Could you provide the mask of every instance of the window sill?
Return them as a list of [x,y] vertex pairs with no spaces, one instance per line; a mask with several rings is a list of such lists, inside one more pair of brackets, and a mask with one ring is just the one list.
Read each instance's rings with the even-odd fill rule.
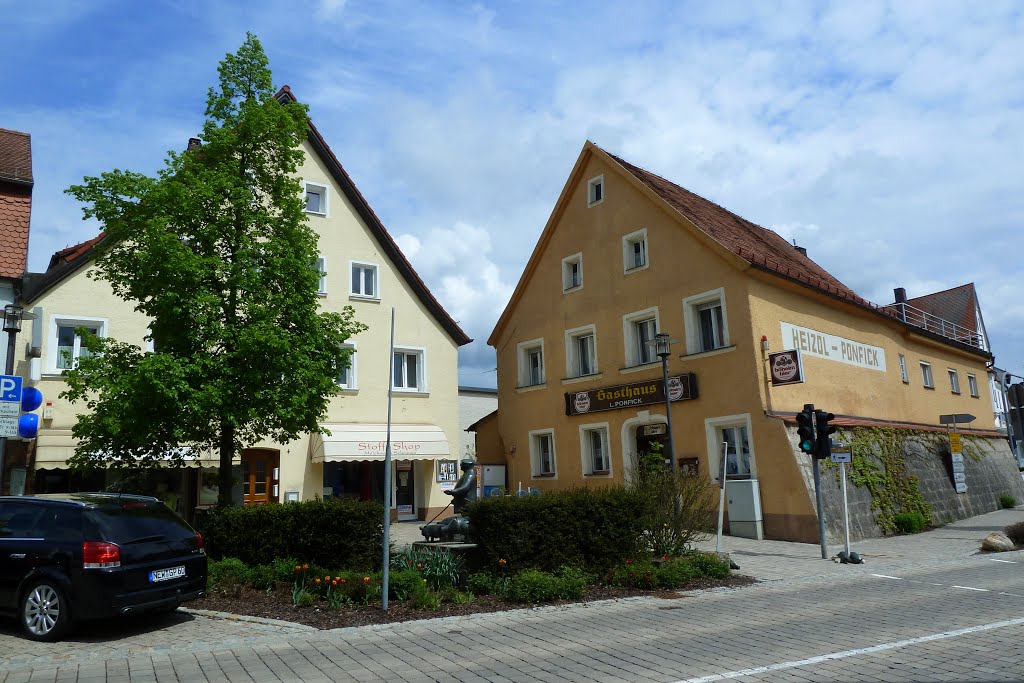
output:
[[575,292],[580,290],[584,287],[583,286],[582,284],[576,286],[568,288],[563,288],[562,293],[565,294]]
[[430,396],[429,392],[399,389],[392,388],[393,395],[399,397],[425,398]]
[[51,371],[44,372],[40,374],[41,379],[64,379],[64,371],[57,371],[49,370]]
[[957,391],[951,391],[951,394],[958,396],[961,395],[961,392]]
[[934,391],[936,387],[932,386],[924,385],[923,388],[925,389]]
[[588,473],[583,476],[587,477],[610,477],[611,473],[610,471],[593,471],[595,472]]
[[659,367],[660,365],[660,360],[658,361],[653,361],[643,364],[624,367],[619,369],[619,374],[630,374]]
[[357,387],[353,388],[343,387],[339,387],[339,391],[341,395],[356,395],[359,393],[359,389]]
[[318,291],[317,294],[318,297],[325,298],[327,297],[327,292],[325,291]]
[[313,211],[307,209],[306,208],[305,213],[309,215],[323,217],[327,217],[327,213],[325,212]]
[[974,399],[980,398],[980,395],[973,394],[972,393],[971,398],[976,398]]
[[643,265],[625,269],[624,271],[624,275],[628,275],[634,273],[645,270],[649,268],[649,262]]
[[736,345],[730,345],[707,351],[701,351],[692,353],[682,354],[678,358],[685,359],[691,359],[699,357],[713,356],[733,351],[737,348]]
[[574,377],[564,378],[560,381],[563,385],[572,384],[603,378],[603,373],[598,372],[593,374]]
[[349,297],[350,300],[359,301],[370,303],[380,303],[381,299],[378,297],[374,297],[355,294],[350,293]]
[[535,479],[542,479],[540,478],[548,479],[552,479],[556,477],[555,473],[537,473],[530,475]]
[[546,388],[546,382],[544,383],[529,385],[519,386],[515,388],[517,393],[526,393]]
[[726,481],[748,480],[752,479],[752,474],[726,474]]

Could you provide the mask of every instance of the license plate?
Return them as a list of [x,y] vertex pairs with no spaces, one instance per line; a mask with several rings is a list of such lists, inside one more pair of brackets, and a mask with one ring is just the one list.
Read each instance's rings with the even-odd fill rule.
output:
[[186,570],[184,566],[178,566],[169,568],[156,570],[149,572],[149,582],[159,582],[186,576]]

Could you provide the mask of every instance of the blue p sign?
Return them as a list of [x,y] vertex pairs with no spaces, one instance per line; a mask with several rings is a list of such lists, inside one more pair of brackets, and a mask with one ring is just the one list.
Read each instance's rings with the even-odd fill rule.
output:
[[0,401],[20,402],[22,391],[22,381],[21,377],[9,375],[0,375]]

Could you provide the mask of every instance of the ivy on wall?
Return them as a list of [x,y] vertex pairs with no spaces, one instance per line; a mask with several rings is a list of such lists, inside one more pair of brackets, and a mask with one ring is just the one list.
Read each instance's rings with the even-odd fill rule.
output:
[[[908,473],[906,466],[907,441],[928,442],[928,450],[934,451],[944,437],[938,434],[917,432],[910,429],[874,427],[856,427],[845,430],[844,436],[852,449],[854,457],[848,467],[850,482],[860,488],[866,487],[870,493],[876,522],[882,532],[888,534],[896,530],[894,518],[897,513],[920,512],[930,524],[932,519],[932,508],[920,492],[917,477]],[[826,469],[835,469],[838,485],[839,467],[827,460],[822,462]],[[976,446],[973,452],[978,453]]]

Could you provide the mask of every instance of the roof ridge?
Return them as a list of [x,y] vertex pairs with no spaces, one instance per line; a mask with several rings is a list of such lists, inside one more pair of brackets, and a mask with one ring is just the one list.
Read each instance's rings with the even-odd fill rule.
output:
[[10,133],[23,136],[27,138],[31,138],[31,134],[27,132],[4,128],[0,126],[0,132]]

